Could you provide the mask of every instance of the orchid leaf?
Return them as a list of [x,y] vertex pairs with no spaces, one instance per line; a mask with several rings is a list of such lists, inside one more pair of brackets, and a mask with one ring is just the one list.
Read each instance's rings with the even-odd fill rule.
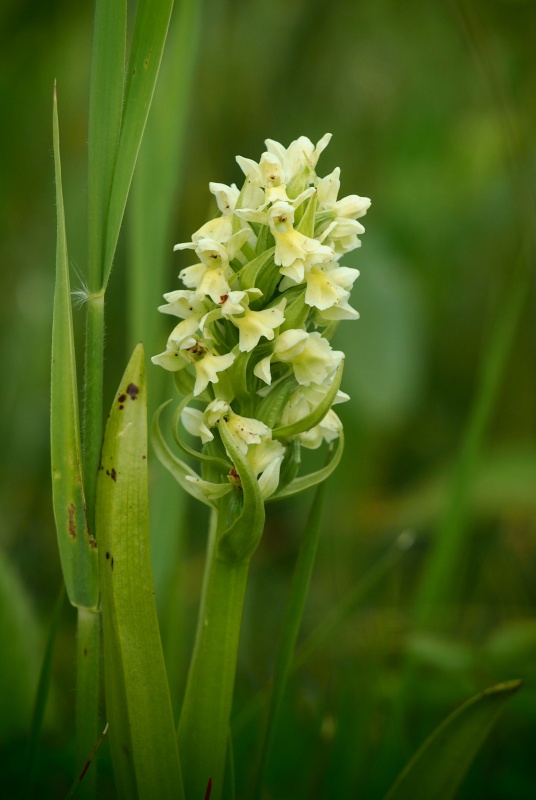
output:
[[315,217],[317,206],[317,194],[315,193],[309,200],[307,207],[297,227],[297,230],[304,235],[310,238],[314,238],[315,221]]
[[105,679],[107,714],[110,725],[109,735],[119,796],[123,798],[139,797],[184,798],[173,715],[157,620],[150,557],[147,470],[147,397],[143,345],[136,347],[122,379],[108,418],[97,485],[97,505],[96,514],[100,556]]
[[268,498],[266,502],[270,502],[284,498],[290,497],[315,486],[328,478],[333,472],[339,464],[342,454],[344,446],[344,437],[342,429],[340,430],[337,447],[331,459],[327,465],[321,469],[307,475],[296,478],[289,484],[277,493]]
[[344,364],[344,360],[341,360],[328,391],[320,403],[307,415],[297,422],[290,425],[280,427],[273,430],[273,438],[279,439],[288,438],[309,430],[319,424],[324,418],[330,409],[335,398],[341,382]]

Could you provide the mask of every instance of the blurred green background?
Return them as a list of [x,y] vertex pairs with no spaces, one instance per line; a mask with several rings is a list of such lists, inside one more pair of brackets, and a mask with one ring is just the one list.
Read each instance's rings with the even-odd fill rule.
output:
[[[241,182],[236,153],[258,160],[267,136],[287,144],[302,133],[315,141],[329,130],[334,136],[318,167],[321,175],[342,166],[342,195],[356,193],[372,197],[362,248],[342,261],[362,271],[352,296],[362,320],[342,324],[335,343],[347,353],[343,387],[353,399],[339,410],[348,436],[343,463],[330,482],[320,547],[303,629],[305,637],[364,579],[370,583],[323,644],[293,676],[272,762],[269,795],[274,798],[379,798],[426,735],[460,702],[495,682],[520,677],[527,683],[507,710],[466,779],[459,797],[486,800],[525,800],[535,793],[536,687],[536,362],[535,295],[530,280],[535,226],[532,190],[536,137],[536,8],[532,0],[461,0],[457,3],[416,0],[336,0],[329,4],[279,0],[203,0],[186,118],[166,180],[175,185],[173,205],[161,219],[167,276],[152,284],[143,315],[127,315],[137,218],[130,208],[111,281],[107,311],[106,402],[108,406],[134,341],[145,340],[151,353],[162,350],[169,325],[155,312],[161,293],[180,287],[176,276],[189,257],[171,252],[213,213],[207,182]],[[0,9],[0,83],[3,102],[0,234],[1,259],[0,322],[2,336],[0,562],[0,756],[3,783],[14,797],[22,784],[27,735],[46,634],[61,579],[52,511],[49,471],[49,373],[55,238],[55,215],[51,126],[52,86],[57,77],[65,196],[73,289],[83,287],[86,251],[86,133],[93,6],[59,0],[3,0]],[[239,789],[245,795],[258,720],[250,701],[270,677],[287,590],[310,496],[270,508],[266,534],[254,560],[243,630],[234,724]],[[167,495],[174,518],[153,528],[156,589],[175,702],[180,698],[192,636],[203,563],[204,517],[153,464],[153,496]],[[52,686],[38,767],[36,797],[62,797],[71,783],[75,671],[74,610],[65,606],[54,656]],[[175,110],[168,97],[159,103],[149,145],[156,154]],[[154,367],[150,377],[153,402],[172,395],[172,385]],[[102,748],[100,797],[113,797],[108,756]],[[164,74],[176,72],[181,44],[167,50]],[[84,311],[74,312],[82,360]],[[152,192],[158,210],[159,186],[155,171]]]

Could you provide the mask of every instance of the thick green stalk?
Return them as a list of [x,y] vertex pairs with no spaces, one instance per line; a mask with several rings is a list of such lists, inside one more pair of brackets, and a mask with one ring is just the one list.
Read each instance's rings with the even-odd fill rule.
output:
[[236,561],[223,560],[217,548],[218,539],[225,525],[225,514],[222,510],[213,522],[209,540],[205,575],[195,643],[178,731],[179,750],[182,764],[185,793],[186,798],[204,798],[208,783],[212,781],[211,800],[220,800],[222,793],[240,630],[250,557]]
[[[100,649],[100,613],[78,608],[77,650],[76,723],[76,771],[78,775],[82,773],[98,739],[99,673]],[[94,798],[96,794],[96,772],[94,767],[87,770],[77,792],[78,798]]]
[[103,433],[103,364],[104,342],[104,291],[89,296],[87,304],[84,400],[83,435],[83,470],[89,532],[94,534],[96,481],[99,464]]

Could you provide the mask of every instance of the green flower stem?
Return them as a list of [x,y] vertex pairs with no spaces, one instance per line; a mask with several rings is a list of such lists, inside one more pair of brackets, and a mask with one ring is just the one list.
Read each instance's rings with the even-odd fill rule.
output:
[[[76,721],[76,771],[78,775],[84,770],[87,761],[98,739],[99,731],[98,718],[99,696],[100,629],[100,613],[78,608],[77,652]],[[76,795],[80,798],[96,798],[96,772],[94,767],[87,770]]]
[[225,514],[223,508],[218,515],[214,512],[209,540],[205,575],[195,643],[178,730],[178,743],[183,772],[185,794],[187,798],[203,798],[210,778],[212,782],[211,800],[220,800],[222,793],[239,638],[246,585],[250,562],[249,558],[234,562],[222,559],[218,553],[217,542],[225,526]]
[[104,291],[89,295],[87,303],[85,372],[83,442],[83,470],[89,532],[94,535],[96,482],[103,436],[103,364],[104,342]]

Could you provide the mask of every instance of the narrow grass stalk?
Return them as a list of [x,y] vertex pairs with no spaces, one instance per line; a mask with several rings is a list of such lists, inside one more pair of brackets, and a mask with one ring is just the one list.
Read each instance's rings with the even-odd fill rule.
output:
[[88,525],[91,532],[95,531],[95,502],[96,484],[103,433],[103,370],[104,348],[104,314],[105,306],[104,292],[98,292],[88,298],[87,306],[84,399],[83,450],[83,469]]
[[[80,608],[78,612],[77,639],[77,662],[76,705],[76,771],[78,775],[82,771],[98,739],[99,723],[98,715],[99,701],[100,647],[100,613]],[[80,798],[94,798],[96,794],[96,769],[87,771],[77,793]]]
[[222,559],[218,552],[217,541],[225,526],[225,509],[221,508],[218,514],[214,512],[209,539],[206,568],[194,648],[178,730],[179,749],[183,770],[185,794],[187,798],[204,798],[208,783],[212,779],[211,800],[220,800],[222,794],[236,666],[243,607],[250,560],[231,561]]
[[317,488],[306,523],[304,535],[294,572],[283,624],[282,636],[277,657],[270,694],[266,723],[261,737],[252,797],[260,800],[265,782],[279,714],[291,668],[297,638],[302,619],[317,550],[320,530],[320,524],[325,493],[325,481]]

